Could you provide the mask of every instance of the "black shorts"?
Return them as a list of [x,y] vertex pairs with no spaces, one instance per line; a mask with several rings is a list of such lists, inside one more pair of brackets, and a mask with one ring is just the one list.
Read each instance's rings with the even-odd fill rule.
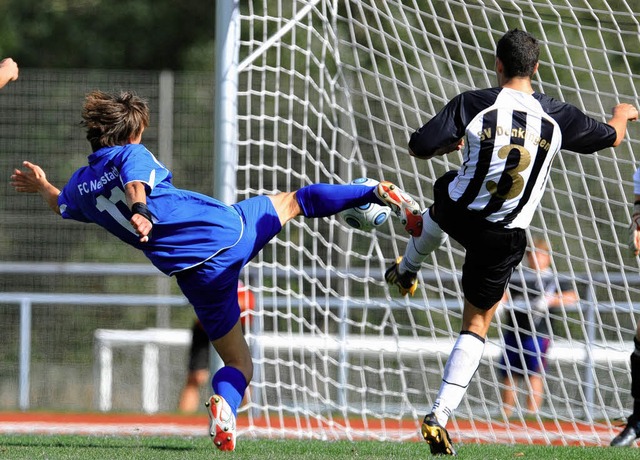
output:
[[192,341],[189,356],[189,363],[188,367],[189,371],[201,370],[210,368],[210,341],[200,322],[196,321],[192,329]]
[[462,272],[462,286],[465,299],[478,308],[486,310],[490,308],[502,299],[507,284],[514,270],[522,260],[526,250],[526,231],[519,228],[508,229],[489,221],[467,209],[460,206],[450,198],[447,189],[456,174],[454,170],[439,178],[434,185],[434,204],[430,210],[430,215],[443,231],[465,248],[466,254]]

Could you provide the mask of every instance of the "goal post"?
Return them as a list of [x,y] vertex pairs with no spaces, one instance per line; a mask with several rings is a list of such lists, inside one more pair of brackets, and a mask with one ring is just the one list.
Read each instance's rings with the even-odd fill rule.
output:
[[[345,183],[362,176],[394,181],[426,207],[432,203],[432,184],[443,172],[460,167],[459,153],[420,162],[407,154],[408,137],[454,96],[463,91],[495,85],[494,54],[496,42],[505,31],[517,27],[530,32],[541,41],[540,71],[533,81],[535,90],[573,104],[598,120],[606,120],[617,102],[640,104],[637,91],[640,72],[640,5],[630,0],[567,1],[345,0],[259,0],[234,3],[239,20],[239,42],[216,44],[237,49],[237,73],[216,72],[237,81],[236,113],[228,112],[233,119],[217,118],[217,132],[233,136],[237,200],[275,191],[290,191],[315,182]],[[383,282],[383,271],[403,250],[408,239],[396,219],[370,234],[349,228],[340,218],[300,219],[292,221],[246,268],[244,281],[257,295],[256,319],[247,336],[253,348],[256,374],[245,411],[251,423],[245,434],[326,438],[341,436],[391,440],[418,439],[420,421],[435,399],[446,358],[460,328],[462,295],[459,278],[464,256],[461,246],[450,240],[424,263],[416,296],[405,300]],[[487,351],[450,428],[455,440],[530,442],[541,439],[606,444],[617,429],[615,420],[631,412],[629,357],[640,298],[639,260],[628,253],[627,240],[633,173],[637,165],[638,128],[632,125],[623,144],[588,156],[562,151],[554,161],[549,182],[529,233],[550,243],[555,281],[570,284],[579,294],[578,304],[555,307],[549,314],[554,321],[543,405],[535,414],[526,408],[527,380],[520,386],[513,417],[504,416],[501,397],[504,312],[497,316],[489,333]],[[522,440],[522,424],[533,418],[540,424]],[[232,133],[219,127],[233,125],[238,130]],[[215,95],[220,102],[227,94]]]
[[237,162],[237,98],[239,18],[238,1],[228,1],[216,2],[216,41],[217,45],[215,58],[214,119],[221,121],[214,124],[214,147],[213,196],[226,203],[233,203],[235,198],[235,166]]

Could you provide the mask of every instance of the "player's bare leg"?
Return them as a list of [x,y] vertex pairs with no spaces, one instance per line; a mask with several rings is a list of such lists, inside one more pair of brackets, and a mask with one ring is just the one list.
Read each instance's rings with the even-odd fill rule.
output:
[[269,198],[272,202],[280,220],[281,225],[285,225],[289,220],[302,214],[302,211],[295,195],[295,192],[284,192],[273,195],[269,195]]
[[543,400],[544,392],[544,383],[543,379],[541,375],[531,375],[527,378],[529,378],[530,389],[531,391],[529,395],[528,402],[528,410],[532,413],[537,413],[542,404]]
[[199,406],[200,402],[200,388],[209,381],[209,369],[196,369],[188,373],[187,380],[180,397],[178,407],[179,411],[187,413],[195,412]]
[[504,388],[502,394],[502,406],[504,414],[508,419],[512,415],[516,402],[516,384],[517,380],[515,378],[511,378],[507,376],[503,382]]

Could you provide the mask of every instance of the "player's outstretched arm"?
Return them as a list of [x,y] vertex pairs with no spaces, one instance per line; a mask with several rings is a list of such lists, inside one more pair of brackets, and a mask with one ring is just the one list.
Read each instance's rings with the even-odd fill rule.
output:
[[616,140],[613,145],[614,147],[619,145],[622,141],[626,133],[628,121],[636,121],[638,118],[638,111],[636,107],[630,104],[622,103],[615,106],[612,111],[612,118],[607,123],[612,126],[613,126],[617,133]]
[[144,183],[136,181],[125,184],[125,195],[129,206],[133,214],[130,222],[135,231],[140,237],[140,242],[145,243],[149,241],[149,236],[153,226],[153,217],[146,204],[146,187]]
[[54,212],[60,215],[60,210],[57,202],[60,190],[53,185],[47,180],[45,172],[40,166],[25,161],[23,162],[24,170],[16,169],[12,175],[10,184],[17,192],[24,193],[39,193]]

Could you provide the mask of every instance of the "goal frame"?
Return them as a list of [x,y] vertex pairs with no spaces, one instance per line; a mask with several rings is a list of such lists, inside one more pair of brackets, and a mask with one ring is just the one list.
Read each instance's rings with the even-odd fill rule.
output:
[[[555,160],[558,169],[568,171],[566,176],[553,176],[547,188],[548,198],[543,201],[534,219],[533,230],[559,243],[556,252],[562,256],[562,268],[554,268],[555,276],[570,278],[582,289],[581,307],[575,311],[568,307],[562,307],[558,317],[570,320],[571,326],[579,330],[579,334],[554,351],[554,362],[570,362],[572,353],[579,353],[586,360],[575,374],[580,381],[577,391],[583,394],[577,399],[585,408],[568,414],[557,414],[558,420],[573,416],[575,421],[598,425],[611,434],[615,428],[612,422],[616,411],[620,416],[629,400],[629,382],[616,382],[615,376],[629,377],[629,366],[624,357],[631,351],[632,332],[635,328],[634,313],[638,307],[632,297],[640,295],[640,282],[637,278],[638,261],[625,258],[623,254],[625,243],[620,236],[630,217],[626,196],[631,194],[631,178],[635,162],[634,148],[639,143],[629,135],[626,146],[611,161],[598,159],[587,165],[597,170],[603,166],[609,168],[600,189],[592,193],[588,187],[599,177],[590,170],[585,177],[579,177],[586,165],[572,153]],[[254,45],[241,62],[239,58],[240,25],[239,2],[217,2],[215,104],[216,108],[215,149],[215,196],[229,202],[241,196],[237,190],[248,190],[247,180],[239,185],[235,180],[239,173],[238,132],[238,99],[239,75],[251,67],[263,53],[292,31],[299,21],[311,22],[307,17],[321,11],[330,11],[337,2],[318,0],[296,3],[298,9],[277,31]],[[540,36],[546,68],[534,82],[535,90],[545,92],[555,91],[553,97],[569,100],[594,117],[606,116],[605,104],[620,101],[638,103],[632,68],[626,60],[620,70],[612,69],[608,63],[589,62],[592,44],[587,45],[579,27],[570,30],[585,44],[585,51],[569,45],[565,56],[551,58],[549,47],[573,42],[564,36]],[[338,144],[346,153],[346,160],[327,172],[320,167],[307,176],[293,169],[294,184],[315,181],[319,176],[331,182],[347,182],[360,173],[376,172],[384,176],[409,165],[431,180],[441,172],[455,165],[456,159],[443,158],[425,166],[417,166],[414,161],[402,163],[395,159],[390,164],[380,161],[378,141],[363,139],[343,111],[336,110],[335,122],[346,141]],[[421,284],[429,287],[415,299],[403,301],[366,297],[366,303],[388,307],[390,311],[437,309],[445,316],[450,315],[453,323],[459,318],[462,295],[456,277],[459,273],[456,268],[463,251],[454,244],[449,243],[429,263],[429,268],[440,272],[437,277],[421,274]],[[406,105],[420,106],[414,119],[401,115],[396,123],[408,129],[418,127],[418,120],[433,113],[458,91],[475,88],[480,82],[489,87],[493,78],[484,62],[479,45],[475,56],[470,52],[471,60],[456,61],[454,45],[448,49],[446,37],[440,45],[441,57],[431,48],[434,67],[429,77],[438,77],[439,68],[455,68],[453,80],[439,82],[436,94],[427,107],[422,107],[417,100],[397,101],[395,109],[402,114]],[[253,322],[254,328],[248,335],[257,362],[262,362],[265,343],[280,343],[277,335],[262,334],[260,308],[276,308],[279,303],[287,309],[319,308],[324,303],[275,286],[258,296],[257,320]],[[280,267],[278,263],[263,260],[249,265],[246,276],[255,278],[254,288],[260,292],[264,271],[282,272],[271,276],[273,280],[285,280],[290,276],[297,279],[306,278],[305,268],[298,263],[291,267]],[[336,268],[336,279],[346,278],[335,295],[326,301],[326,309],[334,308],[338,317],[348,322],[348,313],[353,307],[348,303],[359,299],[350,299],[348,293],[355,283],[342,271],[352,269],[348,255],[344,255],[344,265]],[[606,392],[618,392],[616,407],[600,408],[597,371],[612,374],[614,383]],[[562,84],[561,72],[566,71],[577,81],[572,69],[573,64],[579,73],[593,72],[593,87],[583,88]],[[505,27],[509,22],[523,28],[525,21],[517,18],[518,10],[523,14],[523,1],[501,1],[491,4],[498,11],[501,5],[508,4],[512,7],[507,18],[494,27]],[[509,426],[509,422],[501,418],[497,408],[485,408],[477,422],[487,422],[492,429]],[[325,348],[336,350],[338,362],[352,353],[340,328],[336,343],[325,343]],[[607,339],[608,323],[603,331],[601,316],[610,313],[616,322],[627,321],[617,332],[617,340]],[[320,347],[323,342],[316,337],[299,337],[300,342],[290,346],[290,356],[310,347]],[[402,248],[404,239],[392,230],[390,235],[378,233],[384,247]],[[360,152],[354,145],[357,141],[374,151],[381,170],[375,172],[375,165],[369,159],[361,161]],[[252,418],[269,411],[257,390],[249,407]],[[589,14],[578,7],[574,12],[568,2],[558,1],[558,8],[570,13],[572,21],[579,22],[579,16]],[[379,274],[372,274],[368,265],[366,271],[353,276],[360,282],[377,282],[380,288]],[[355,237],[334,231],[335,221],[331,220],[328,227],[341,244]],[[442,291],[435,302],[431,296],[440,289],[457,299],[457,306],[444,302]],[[315,237],[321,235],[314,226],[306,227],[304,223],[296,223],[296,232],[308,232]],[[570,198],[573,193],[576,199],[568,210],[557,204],[557,196]],[[498,355],[490,354],[483,358],[481,366],[496,367]],[[375,343],[355,341],[368,351],[375,350],[384,353],[386,344],[376,348]],[[601,89],[595,79],[605,72],[611,72],[610,82]],[[465,18],[474,27],[489,27],[486,18],[479,15],[477,24],[472,17]],[[375,257],[388,261],[392,253],[380,255],[380,247],[373,244],[369,248]],[[341,368],[336,386],[347,385],[349,371]],[[579,247],[583,254],[596,253],[593,258],[580,259],[581,255],[572,254],[572,245]],[[413,345],[398,345],[402,338],[397,338],[395,352],[398,357]],[[418,198],[423,204],[431,202],[427,192],[417,188]],[[640,13],[629,7],[630,21],[637,24]],[[471,77],[469,67],[475,72],[484,67],[486,71],[485,77]],[[409,409],[418,425],[422,407]],[[263,373],[258,363],[256,372],[258,386],[263,385]],[[442,31],[413,30],[431,38]],[[345,95],[344,106],[349,111],[353,102],[352,95]],[[479,387],[486,384],[483,377],[475,377],[472,385]],[[448,353],[440,349],[438,362],[441,367]],[[470,413],[469,402],[464,401],[459,412]],[[541,23],[551,23],[555,18],[542,16],[537,18]],[[315,436],[303,429],[293,430],[301,436]],[[594,28],[600,34],[602,24],[592,25],[591,21],[585,29]],[[610,227],[601,233],[598,226],[607,220]],[[385,149],[402,152],[405,148],[383,145]],[[448,9],[447,3],[434,0],[429,5],[438,3],[440,8]],[[576,433],[561,434],[565,441],[573,439]],[[377,5],[375,1],[354,1],[349,3]],[[493,325],[499,329],[504,326],[498,316]],[[631,62],[640,61],[638,53],[633,51]],[[401,183],[407,180],[408,173],[397,176]],[[338,391],[338,407],[346,397]],[[449,333],[455,334],[455,326],[448,322]],[[265,192],[261,184],[250,192]],[[618,58],[621,53],[617,48],[609,52]],[[615,11],[611,18],[619,18],[624,12]],[[331,83],[337,85],[342,83],[348,91],[349,81]],[[385,140],[392,144],[395,140],[391,134]],[[357,432],[354,436],[378,435]],[[620,89],[627,92],[619,93],[617,79],[621,80]],[[409,189],[416,190],[414,182],[409,182]],[[577,62],[582,51],[585,61]],[[266,431],[269,436],[282,431]],[[383,101],[375,107],[384,110]],[[479,439],[477,432],[467,435]],[[539,436],[546,438],[550,434],[542,432]],[[376,117],[373,109],[367,116]],[[619,30],[621,37],[629,31]],[[337,70],[338,77],[348,79]],[[602,47],[608,38],[601,38]],[[337,45],[341,39],[332,37]],[[388,72],[393,73],[393,61]],[[577,217],[566,217],[573,212]],[[605,443],[602,438],[594,443]],[[617,265],[620,269],[619,273],[614,270]],[[382,271],[383,265],[375,265]],[[594,265],[600,272],[594,273]],[[313,414],[311,418],[324,416]],[[570,231],[571,237],[563,236]],[[608,289],[608,294],[599,293]],[[625,298],[624,289],[629,291]]]

